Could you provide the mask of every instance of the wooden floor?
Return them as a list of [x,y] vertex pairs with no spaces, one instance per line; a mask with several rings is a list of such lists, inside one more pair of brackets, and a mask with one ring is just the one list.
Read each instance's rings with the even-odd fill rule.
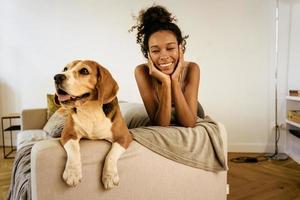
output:
[[[6,199],[7,191],[8,191],[11,180],[11,172],[13,164],[14,159],[3,159],[3,150],[1,146],[0,147],[0,184],[0,200],[4,200]],[[10,151],[8,148],[6,151]],[[14,154],[15,153],[11,154],[13,156]]]
[[[255,163],[238,163],[228,162],[229,169],[228,174],[228,183],[230,186],[230,192],[228,196],[228,200],[300,200],[300,165],[295,162],[291,159],[284,161],[266,161]],[[11,171],[13,159],[3,159],[2,147],[0,153],[0,200],[5,200],[8,189],[9,188]],[[257,156],[257,154],[233,153],[229,153],[228,157],[229,159],[244,156]]]
[[[291,159],[284,161],[279,161],[269,160],[263,161],[256,163],[238,163],[228,162],[229,167],[228,176],[228,182],[230,186],[230,193],[228,196],[228,200],[300,200],[300,165]],[[248,156],[253,157],[264,154],[255,154],[229,153],[229,159],[238,157],[243,156]]]

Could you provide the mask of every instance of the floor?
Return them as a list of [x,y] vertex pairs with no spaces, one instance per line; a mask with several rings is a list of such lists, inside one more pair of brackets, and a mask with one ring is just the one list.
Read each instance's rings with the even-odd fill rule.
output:
[[[236,163],[229,161],[228,183],[230,184],[230,193],[228,196],[228,200],[296,200],[300,200],[300,165],[291,159],[283,161],[266,160],[262,157],[258,160],[265,160],[256,163]],[[264,156],[264,154],[256,154],[234,153],[228,153],[229,160],[233,158],[248,156],[248,157]]]
[[[11,172],[13,164],[14,159],[3,159],[3,150],[1,146],[0,154],[0,200],[2,200],[6,199],[6,195],[9,188],[9,187],[11,180],[10,181],[11,176]],[[11,150],[7,149],[8,152]],[[12,154],[11,154],[12,156],[14,155]]]

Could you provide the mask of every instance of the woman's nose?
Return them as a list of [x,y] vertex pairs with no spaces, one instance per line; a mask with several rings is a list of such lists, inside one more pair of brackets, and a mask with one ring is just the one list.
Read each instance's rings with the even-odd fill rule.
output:
[[160,60],[165,60],[169,58],[169,55],[166,53],[162,52],[160,56]]

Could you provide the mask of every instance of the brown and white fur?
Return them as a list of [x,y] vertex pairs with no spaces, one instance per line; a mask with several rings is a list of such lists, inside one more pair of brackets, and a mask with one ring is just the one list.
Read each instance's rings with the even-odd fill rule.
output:
[[[94,61],[86,60],[85,61],[77,60],[70,63],[64,68],[63,72],[55,75],[56,94],[60,102],[68,111],[68,117],[61,136],[61,143],[67,154],[67,159],[65,168],[63,174],[63,178],[66,183],[71,186],[75,186],[82,180],[82,169],[79,142],[81,138],[85,138],[94,140],[99,139],[104,139],[112,142],[111,148],[106,157],[102,173],[102,181],[105,188],[109,189],[119,185],[119,179],[117,167],[117,162],[119,158],[129,145],[132,140],[132,137],[121,114],[117,98],[118,85],[109,72],[109,71]],[[97,152],[91,152],[92,155]]]

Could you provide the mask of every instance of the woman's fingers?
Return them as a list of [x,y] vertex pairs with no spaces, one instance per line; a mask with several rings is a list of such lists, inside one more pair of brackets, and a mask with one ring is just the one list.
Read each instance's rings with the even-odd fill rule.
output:
[[157,79],[161,82],[169,82],[170,80],[170,76],[165,74],[157,68],[155,66],[150,56],[149,51],[148,53],[148,61],[149,75],[156,78]]
[[154,65],[149,53],[148,51],[148,62],[149,74],[151,75],[154,69]]
[[172,75],[172,79],[174,80],[178,80],[182,71],[184,66],[184,62],[183,53],[182,45],[179,45],[179,49],[178,62],[177,66],[173,74]]

